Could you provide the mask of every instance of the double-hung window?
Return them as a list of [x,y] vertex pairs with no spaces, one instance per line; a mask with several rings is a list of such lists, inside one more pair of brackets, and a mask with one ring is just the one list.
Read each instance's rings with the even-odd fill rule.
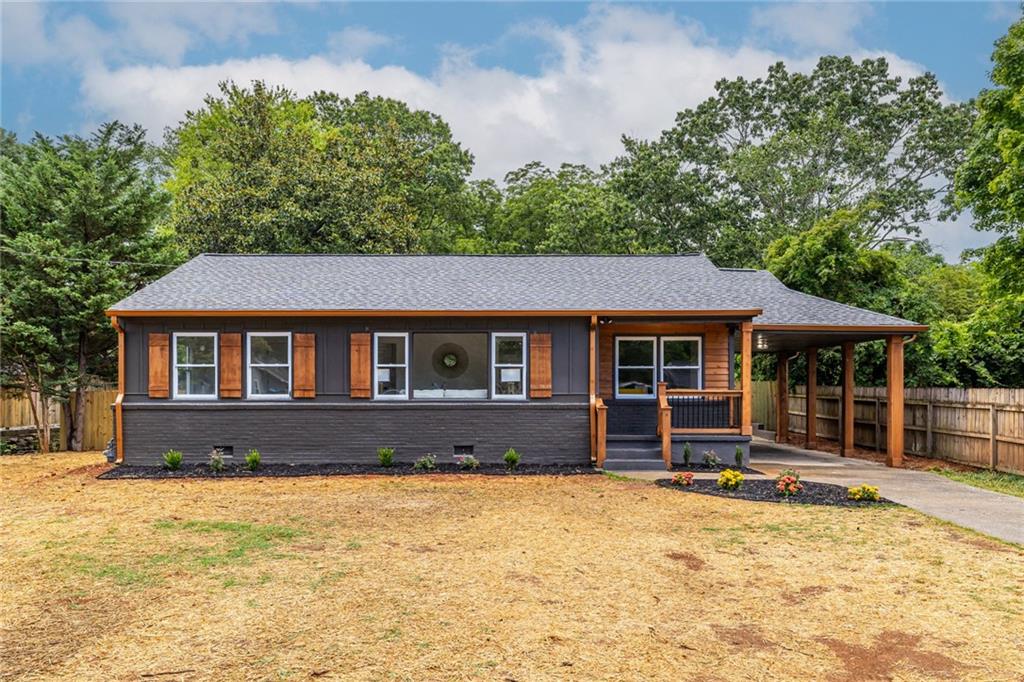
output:
[[373,366],[374,370],[374,397],[380,399],[408,399],[408,333],[380,333],[375,335],[374,340]]
[[290,397],[291,389],[291,335],[287,332],[260,332],[248,334],[247,354],[248,358],[248,397],[255,399],[285,399]]
[[217,373],[217,334],[212,332],[193,332],[173,334],[174,350],[174,370],[173,377],[175,398],[203,399],[216,399]]
[[698,389],[702,388],[701,355],[701,337],[661,337],[662,381],[667,382],[667,387],[671,389]]
[[615,390],[617,398],[649,398],[655,394],[655,380],[657,361],[655,343],[655,337],[616,337],[616,357]]
[[492,335],[492,397],[496,399],[525,399],[525,371],[526,335],[522,333],[504,333]]

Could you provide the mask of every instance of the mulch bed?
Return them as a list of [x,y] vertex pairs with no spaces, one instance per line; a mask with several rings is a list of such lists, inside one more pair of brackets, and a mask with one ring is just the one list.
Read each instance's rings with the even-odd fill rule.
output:
[[790,504],[855,507],[874,507],[883,504],[895,504],[884,498],[876,502],[850,500],[847,496],[848,492],[846,487],[832,484],[806,481],[801,481],[804,487],[801,493],[787,498],[777,495],[774,480],[750,480],[744,481],[741,489],[729,491],[718,488],[716,480],[704,479],[696,479],[691,486],[686,487],[672,484],[670,480],[658,480],[657,485],[683,492],[689,492],[733,499]]
[[481,464],[476,470],[462,469],[453,463],[438,463],[435,469],[428,471],[413,469],[412,463],[396,463],[392,468],[365,464],[339,464],[263,464],[254,472],[237,465],[228,465],[223,471],[215,472],[205,464],[183,465],[176,471],[157,466],[143,466],[123,465],[115,466],[97,477],[101,479],[151,479],[238,478],[324,476],[371,475],[398,476],[427,476],[441,474],[463,474],[497,476],[529,476],[533,475],[556,476],[594,474],[601,473],[590,467],[559,465],[537,465],[521,464],[511,473],[504,464]]

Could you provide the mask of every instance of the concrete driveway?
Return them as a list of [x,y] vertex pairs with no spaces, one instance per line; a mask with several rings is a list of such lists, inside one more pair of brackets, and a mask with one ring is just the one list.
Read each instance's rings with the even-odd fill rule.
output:
[[1024,499],[981,489],[951,480],[930,472],[889,468],[874,462],[776,444],[758,439],[751,444],[751,466],[772,477],[785,468],[798,469],[803,479],[849,486],[865,483],[877,486],[884,497],[927,514],[1010,542],[1024,544]]

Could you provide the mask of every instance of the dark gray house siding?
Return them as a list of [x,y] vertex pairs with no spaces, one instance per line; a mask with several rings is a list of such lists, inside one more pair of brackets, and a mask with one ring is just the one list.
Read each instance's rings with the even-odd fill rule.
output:
[[[232,446],[236,460],[252,447],[260,450],[264,462],[373,462],[377,446],[394,447],[399,461],[411,461],[429,452],[442,461],[451,460],[454,445],[471,445],[481,462],[499,462],[506,449],[514,446],[528,463],[589,463],[589,318],[580,317],[254,317],[124,318],[125,339],[124,451],[126,464],[160,464],[162,453],[171,448],[182,451],[187,461],[205,461],[213,446]],[[349,398],[349,335],[354,331],[469,331],[550,332],[552,337],[552,399],[517,401],[378,401]],[[150,332],[180,333],[192,331],[245,332],[261,330],[316,333],[316,398],[274,402],[239,399],[196,401],[148,398],[147,389],[148,366],[147,339]]]

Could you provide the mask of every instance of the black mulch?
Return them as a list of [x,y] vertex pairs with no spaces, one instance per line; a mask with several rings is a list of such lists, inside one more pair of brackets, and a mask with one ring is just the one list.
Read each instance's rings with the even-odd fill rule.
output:
[[576,475],[601,473],[590,467],[559,465],[539,465],[521,464],[511,473],[504,464],[496,465],[481,464],[476,470],[462,469],[452,463],[438,463],[433,471],[414,470],[411,463],[397,463],[391,467],[362,464],[262,464],[255,473],[242,466],[228,465],[223,471],[215,472],[205,464],[183,465],[177,470],[169,470],[163,467],[122,465],[112,468],[97,477],[101,479],[159,479],[232,478],[371,475],[402,476],[444,474],[470,474],[495,476],[522,475]]
[[745,480],[739,490],[729,491],[718,488],[716,480],[706,479],[695,479],[692,486],[673,485],[670,480],[659,480],[657,485],[681,491],[744,500],[796,504],[854,507],[869,507],[895,503],[883,498],[877,502],[849,500],[847,496],[848,492],[846,487],[833,484],[805,481],[800,482],[805,486],[802,492],[788,498],[777,495],[774,480]]

